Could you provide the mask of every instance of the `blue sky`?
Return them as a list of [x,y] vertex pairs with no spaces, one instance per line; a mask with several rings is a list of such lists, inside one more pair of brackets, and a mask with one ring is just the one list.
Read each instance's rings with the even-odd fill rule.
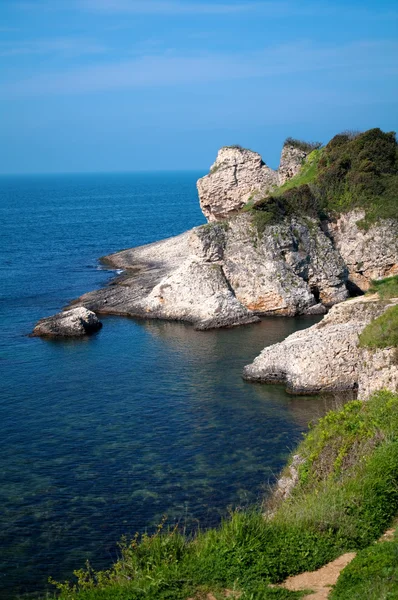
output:
[[208,169],[220,146],[238,143],[260,152],[267,163],[276,168],[283,140],[288,136],[327,142],[334,134],[345,129],[365,129],[378,126],[386,130],[398,130],[398,8],[395,1],[349,1],[169,0],[0,0],[0,99],[2,143],[0,153],[0,173],[28,173]]

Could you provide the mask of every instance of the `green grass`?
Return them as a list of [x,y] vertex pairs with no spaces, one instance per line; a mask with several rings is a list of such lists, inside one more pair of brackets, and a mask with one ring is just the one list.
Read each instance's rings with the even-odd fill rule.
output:
[[281,186],[272,193],[277,196],[281,195],[288,190],[303,185],[307,185],[313,182],[317,174],[318,166],[320,160],[324,150],[325,149],[321,148],[312,151],[307,157],[298,174],[288,180]]
[[298,448],[298,453],[305,459],[299,474],[299,483],[289,500],[273,508],[275,516],[265,519],[260,509],[235,512],[216,529],[200,532],[191,538],[182,535],[177,528],[167,530],[161,524],[153,536],[136,537],[131,541],[123,540],[120,549],[120,559],[106,572],[96,573],[89,568],[77,573],[77,584],[59,584],[60,597],[65,600],[109,600],[185,600],[190,597],[201,600],[209,590],[218,598],[224,597],[224,589],[241,591],[243,600],[260,600],[270,598],[299,598],[300,594],[269,588],[267,584],[283,581],[287,576],[318,568],[348,550],[364,548],[378,538],[398,511],[398,395],[382,391],[366,403],[355,401],[348,404],[340,411],[331,412],[311,430]]
[[359,343],[360,347],[373,349],[382,348],[398,348],[398,305],[388,308],[382,315],[375,319],[369,324],[365,328],[359,336]]
[[[357,224],[365,229],[380,219],[398,219],[398,156],[397,143],[394,132],[385,133],[378,129],[372,129],[354,136],[349,133],[338,134],[323,148],[313,150],[307,158],[298,174],[279,188],[271,192],[268,197],[254,204],[251,209],[260,234],[267,224],[278,222],[291,215],[324,217],[329,214],[346,212],[355,209],[364,209],[365,217]],[[258,211],[268,215],[257,216]]]
[[398,600],[398,540],[391,541],[375,544],[361,551],[354,559],[342,572],[330,596],[330,600]]
[[369,289],[369,293],[378,293],[382,300],[388,300],[392,298],[398,298],[398,275],[378,280],[373,280]]

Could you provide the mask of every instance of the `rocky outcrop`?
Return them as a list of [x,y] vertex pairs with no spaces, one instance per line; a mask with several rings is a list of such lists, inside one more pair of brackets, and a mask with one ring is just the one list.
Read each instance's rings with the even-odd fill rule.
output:
[[298,173],[308,153],[294,145],[285,143],[282,150],[279,169],[275,171],[266,165],[259,154],[239,146],[227,146],[220,149],[215,162],[211,167],[209,174],[198,180],[197,185],[201,208],[203,213],[209,222],[219,221],[230,217],[238,212],[245,204],[257,198],[263,198],[274,188],[284,183]]
[[210,169],[210,173],[197,181],[201,209],[208,221],[218,221],[230,217],[243,207],[256,192],[260,192],[264,195],[273,187],[278,184],[278,174],[267,166],[258,153],[237,146],[235,147],[224,147],[219,150],[216,160]]
[[[321,322],[305,330],[300,331],[290,336],[280,343],[265,348],[252,364],[245,367],[243,377],[248,380],[269,383],[284,383],[289,392],[299,394],[352,390],[360,387],[364,395],[369,394],[366,387],[372,379],[376,370],[382,372],[381,378],[386,385],[390,381],[394,387],[397,367],[385,360],[385,351],[381,351],[379,368],[370,362],[368,352],[358,347],[358,336],[367,324],[385,312],[391,304],[398,303],[398,299],[392,300],[390,305],[382,302],[375,296],[359,297],[334,306]],[[365,377],[362,367],[367,357],[369,366]]]
[[53,316],[41,319],[37,324],[32,332],[32,336],[53,337],[79,337],[87,335],[99,330],[102,326],[95,313],[83,307],[78,307],[73,309],[61,312]]
[[345,267],[340,257],[334,250],[329,239],[314,220],[293,218],[286,220],[280,224],[267,227],[264,233],[259,236],[249,215],[242,215],[230,221],[225,243],[224,260],[224,271],[239,301],[258,314],[266,315],[270,314],[290,316],[312,312],[322,312],[319,306],[314,310],[319,303],[325,308],[348,297],[345,285]]
[[283,185],[288,180],[298,174],[308,154],[309,153],[289,143],[285,143],[282,150],[278,172],[278,181],[279,185]]
[[316,220],[293,218],[267,228],[264,234],[259,234],[250,214],[244,213],[230,219],[228,223],[211,223],[170,239],[129,250],[106,257],[105,261],[115,267],[125,269],[126,273],[107,288],[83,296],[76,302],[101,314],[123,314],[128,316],[187,321],[199,329],[238,325],[258,321],[258,315],[274,315],[319,314],[326,311],[326,307],[347,298],[344,263]]
[[347,266],[349,286],[354,290],[366,291],[369,287],[371,279],[377,279],[398,274],[398,222],[390,219],[377,223],[366,229],[359,227],[358,223],[365,217],[364,211],[350,211],[326,222],[327,231],[332,240],[335,247]]
[[[198,181],[201,208],[210,222],[178,236],[148,245],[123,251],[104,258],[105,263],[126,271],[107,288],[86,294],[72,303],[102,314],[115,314],[135,317],[186,321],[201,329],[232,326],[256,322],[263,315],[293,316],[303,314],[324,314],[328,308],[345,300],[348,296],[347,283],[355,293],[367,288],[370,278],[390,275],[398,270],[398,223],[388,221],[374,225],[366,230],[359,228],[357,222],[365,215],[357,211],[332,220],[321,221],[307,216],[286,216],[291,211],[280,211],[278,224],[259,225],[260,211],[243,211],[239,210],[251,199],[261,198],[272,189],[297,173],[307,153],[296,145],[288,143],[284,146],[278,173],[267,167],[259,154],[237,146],[221,148],[209,174]],[[336,330],[336,345],[344,335]]]

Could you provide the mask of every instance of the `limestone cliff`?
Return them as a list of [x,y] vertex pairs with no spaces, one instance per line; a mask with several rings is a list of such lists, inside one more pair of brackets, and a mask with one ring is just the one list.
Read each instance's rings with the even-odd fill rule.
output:
[[330,240],[315,221],[295,218],[271,227],[261,234],[257,231],[250,214],[240,214],[225,224],[211,223],[171,239],[114,254],[106,258],[107,263],[126,270],[126,274],[115,281],[114,285],[82,296],[76,303],[99,313],[128,315],[137,317],[182,320],[187,321],[202,329],[243,324],[257,321],[259,315],[284,315],[324,313],[327,307],[346,298],[348,294],[345,285],[345,266],[339,254],[334,250]]
[[197,185],[201,209],[206,218],[210,222],[223,220],[235,214],[247,203],[257,197],[263,197],[278,186],[283,184],[298,173],[305,159],[309,152],[295,146],[288,142],[283,145],[279,168],[275,171],[266,165],[258,153],[238,146],[227,146],[220,149],[208,175],[198,180]]
[[381,220],[366,230],[357,226],[365,217],[365,210],[355,210],[331,218],[325,223],[328,234],[347,267],[349,287],[354,290],[357,288],[362,291],[368,291],[370,280],[387,277],[398,274],[398,221],[391,219]]
[[288,142],[283,145],[278,172],[278,184],[283,185],[288,180],[298,174],[309,152],[296,146]]

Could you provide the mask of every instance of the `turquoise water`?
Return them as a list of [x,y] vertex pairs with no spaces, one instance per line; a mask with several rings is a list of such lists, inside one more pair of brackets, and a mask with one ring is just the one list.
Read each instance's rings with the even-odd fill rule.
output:
[[309,422],[326,411],[326,400],[287,396],[279,386],[250,385],[240,378],[242,369],[263,347],[313,323],[315,318],[267,319],[260,324],[229,330],[197,332],[185,324],[105,318],[102,331],[87,340],[54,342],[26,337],[38,319],[60,310],[68,301],[89,290],[106,284],[115,275],[99,266],[98,257],[117,250],[174,235],[203,222],[194,185],[200,173],[0,177],[1,258],[0,265],[0,433],[1,455],[0,484],[0,599],[12,598],[17,592],[32,595],[45,589],[48,577],[67,578],[88,559],[98,568],[107,566],[117,555],[117,541],[121,535],[152,528],[166,513],[169,521],[191,527],[215,525],[230,507],[243,506],[262,497]]

